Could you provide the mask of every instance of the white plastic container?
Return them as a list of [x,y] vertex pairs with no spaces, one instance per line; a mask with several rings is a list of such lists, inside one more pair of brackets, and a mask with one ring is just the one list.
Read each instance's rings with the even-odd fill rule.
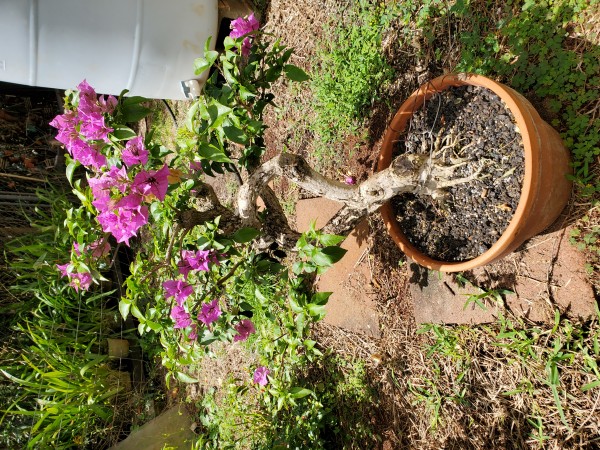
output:
[[139,95],[151,98],[185,99],[180,82],[196,78],[193,71],[194,58],[202,55],[206,39],[211,35],[213,46],[218,32],[218,0],[0,0],[0,81],[52,88],[71,89],[84,79],[100,93],[117,95],[125,88],[131,92],[127,95]]

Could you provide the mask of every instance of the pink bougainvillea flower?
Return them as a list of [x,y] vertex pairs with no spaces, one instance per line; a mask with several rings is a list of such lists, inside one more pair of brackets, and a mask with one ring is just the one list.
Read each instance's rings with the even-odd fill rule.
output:
[[189,163],[189,168],[191,172],[196,172],[200,171],[201,172],[203,171],[202,166],[200,161],[193,161]]
[[62,277],[68,277],[70,281],[69,285],[79,292],[79,289],[88,290],[92,282],[92,278],[90,272],[73,273],[74,266],[69,263],[61,265],[57,265],[57,267],[61,273]]
[[119,168],[115,166],[111,166],[111,167],[107,173],[106,171],[103,175],[111,188],[113,187],[117,189],[122,193],[126,192],[131,183],[125,166]]
[[117,98],[111,95],[107,97],[102,96],[98,98],[98,101],[101,111],[105,113],[112,114],[117,106],[118,102]]
[[122,153],[122,158],[124,163],[128,166],[139,164],[144,165],[148,162],[149,152],[145,147],[141,135],[128,141],[125,148]]
[[356,181],[355,177],[351,176],[347,176],[345,179],[345,183],[349,185],[355,185],[356,183]]
[[180,306],[182,306],[186,299],[188,297],[192,294],[193,290],[193,286],[189,285],[181,280],[168,280],[162,283],[166,294],[165,297],[167,299],[171,297],[175,297],[176,303]]
[[69,276],[69,271],[73,269],[73,265],[69,263],[65,263],[67,264],[59,265],[57,264],[56,266],[59,270],[61,273],[62,277],[66,277]]
[[110,253],[111,246],[107,240],[103,239],[98,239],[90,244],[85,246],[80,245],[76,242],[73,243],[73,251],[78,257],[85,253],[89,253],[93,258],[98,259],[102,258]]
[[221,316],[222,312],[220,309],[217,298],[211,302],[202,304],[201,311],[198,315],[198,320],[205,324],[207,326],[216,321]]
[[191,330],[187,336],[188,340],[196,340],[198,336],[197,329],[197,325],[196,323],[192,323],[191,326]]
[[190,265],[188,260],[182,258],[178,263],[178,269],[180,274],[184,276],[184,279],[187,279],[188,275],[191,270],[193,270],[191,266]]
[[74,288],[76,292],[79,292],[79,289],[84,290],[88,290],[92,283],[92,275],[88,272],[83,272],[81,273],[72,273],[70,276],[70,286]]
[[205,271],[210,271],[209,263],[213,263],[218,264],[219,262],[215,254],[212,250],[197,250],[194,256],[188,258],[191,267],[196,270]]
[[111,197],[109,193],[104,194],[94,197],[96,198],[92,201],[92,205],[101,213],[108,212],[113,209],[115,205],[115,201]]
[[176,304],[172,307],[170,316],[175,322],[174,328],[185,328],[192,325],[192,321],[188,312],[181,306]]
[[91,252],[91,257],[98,259],[102,258],[106,256],[110,253],[111,246],[107,239],[100,239],[91,243],[86,249]]
[[66,128],[60,129],[56,136],[56,140],[62,143],[67,149],[71,153],[70,149],[74,142],[80,139],[78,133],[74,127],[72,128]]
[[77,89],[80,93],[80,102],[82,97],[87,99],[88,100],[93,99],[91,100],[96,101],[97,97],[97,95],[93,87],[90,86],[86,79],[83,79],[77,87]]
[[109,171],[105,172],[98,176],[88,178],[88,183],[92,190],[94,197],[99,198],[105,195],[110,195],[111,189],[116,188],[120,193],[125,193],[129,185],[131,184],[125,167],[118,168],[118,167],[112,165]]
[[124,197],[117,202],[117,207],[123,209],[137,209],[141,207],[143,201],[142,197],[134,193],[133,193]]
[[[92,191],[94,199],[91,203],[101,212],[105,212],[114,208],[117,201],[111,197],[113,188],[124,194],[131,183],[128,177],[125,167],[117,168],[116,166],[112,166],[109,171],[93,177],[88,177],[88,183]],[[141,197],[137,196],[140,200],[138,203],[142,203],[141,202]]]
[[266,386],[267,383],[268,385],[268,381],[267,377],[270,373],[269,369],[263,366],[259,366],[254,372],[253,377],[253,382],[260,385],[261,386]]
[[243,319],[233,328],[239,333],[233,338],[234,342],[240,341],[244,341],[248,338],[250,334],[255,333],[255,328],[251,320],[247,319]]
[[[232,31],[230,33],[231,38],[238,38],[242,37],[259,29],[260,25],[253,13],[246,17],[240,17],[232,21],[230,26]],[[252,41],[250,37],[244,39],[242,46],[242,56],[248,56],[250,52],[252,44]]]
[[94,112],[86,116],[85,116],[81,123],[80,132],[87,140],[101,140],[109,144],[108,134],[115,130],[106,125],[104,116],[98,112]]
[[117,100],[114,96],[110,96],[107,98],[99,97],[93,87],[89,85],[85,79],[77,86],[79,93],[79,100],[78,111],[83,116],[88,116],[96,113],[100,114],[109,113],[109,114],[113,112],[117,105]]
[[67,110],[64,114],[56,116],[50,123],[51,126],[58,129],[59,133],[56,138],[58,140],[65,145],[67,145],[69,141],[77,136],[77,132],[75,128],[78,121],[78,117],[76,112],[71,110]]
[[181,259],[178,264],[179,272],[186,278],[191,270],[209,271],[210,269],[209,263],[219,264],[216,254],[211,250],[199,250],[195,251],[187,250],[182,250],[181,255]]
[[233,38],[237,38],[242,37],[258,29],[260,25],[253,13],[248,16],[244,17],[239,17],[231,22],[230,26],[231,30],[230,35]]
[[129,239],[137,235],[137,231],[148,222],[149,211],[145,205],[140,205],[140,197],[132,194],[120,200],[116,209],[103,211],[96,217],[104,232],[111,233],[116,238],[117,242],[125,242],[129,247]]
[[65,146],[74,159],[78,161],[83,165],[87,167],[91,167],[98,170],[105,166],[107,161],[105,156],[100,153],[97,148],[79,139],[75,139]]
[[144,196],[154,196],[161,201],[165,198],[168,187],[168,181],[169,169],[166,163],[161,169],[154,171],[153,170],[147,171],[141,170],[135,177],[132,184],[132,191]]

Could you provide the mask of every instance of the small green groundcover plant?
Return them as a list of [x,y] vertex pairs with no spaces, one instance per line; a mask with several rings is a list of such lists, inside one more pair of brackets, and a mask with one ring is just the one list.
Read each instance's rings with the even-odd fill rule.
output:
[[[264,150],[262,111],[274,101],[269,87],[282,76],[297,82],[309,80],[301,69],[288,63],[292,51],[258,30],[259,25],[253,15],[232,22],[232,34],[224,39],[224,52],[211,51],[210,40],[206,43],[204,57],[195,61],[196,74],[210,71],[202,96],[191,105],[185,129],[180,132],[177,152],[156,142],[151,133],[139,136],[128,124],[144,118],[149,112],[142,97],[99,96],[85,80],[65,97],[65,112],[51,122],[58,130],[57,138],[68,149],[67,177],[82,205],[69,208],[64,226],[74,242],[69,257],[57,263],[57,269],[75,291],[89,291],[106,279],[103,273],[112,263],[116,249],[122,245],[135,247],[135,254],[118,307],[124,319],[131,315],[137,319],[139,334],[156,334],[162,346],[162,362],[168,370],[167,378],[187,383],[197,382],[194,372],[214,341],[252,343],[257,359],[249,378],[240,382],[239,391],[255,390],[256,400],[247,421],[253,441],[262,448],[293,446],[320,448],[319,430],[324,426],[327,411],[314,390],[298,384],[302,368],[322,355],[309,336],[311,323],[322,318],[329,293],[311,293],[310,280],[314,273],[322,273],[345,254],[338,245],[343,238],[312,229],[303,234],[296,247],[297,261],[290,270],[282,265],[268,252],[256,245],[261,233],[259,229],[233,226],[222,218],[226,212],[190,222],[190,218],[202,211],[201,200],[211,194],[202,176],[249,170],[256,166]],[[202,444],[217,447],[229,439],[233,445],[240,440],[206,421]]]

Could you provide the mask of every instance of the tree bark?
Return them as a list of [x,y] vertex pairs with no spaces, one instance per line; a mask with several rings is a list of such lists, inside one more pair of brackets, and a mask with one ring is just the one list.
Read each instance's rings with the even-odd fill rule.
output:
[[[469,181],[477,177],[479,172],[463,178],[453,179],[452,174],[455,168],[463,164],[462,161],[452,166],[444,166],[436,159],[421,155],[402,155],[394,160],[388,168],[373,175],[358,186],[347,185],[327,178],[312,169],[303,157],[295,154],[283,153],[264,163],[255,170],[239,190],[237,200],[237,211],[233,211],[220,204],[211,186],[205,185],[199,189],[198,198],[204,199],[195,210],[183,212],[180,216],[183,227],[190,228],[221,215],[221,228],[226,231],[245,226],[261,229],[262,233],[258,246],[264,248],[276,242],[285,249],[292,249],[300,234],[291,229],[279,201],[267,184],[277,176],[284,177],[313,194],[339,202],[344,205],[332,219],[323,227],[323,232],[347,236],[359,222],[395,196],[403,193],[410,192],[436,197],[444,194],[444,188]],[[267,207],[265,220],[258,219],[257,200],[260,195]]]

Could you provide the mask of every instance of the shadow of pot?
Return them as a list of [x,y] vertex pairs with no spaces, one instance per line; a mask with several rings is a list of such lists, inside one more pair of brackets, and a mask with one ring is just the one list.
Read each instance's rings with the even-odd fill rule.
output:
[[525,241],[546,229],[557,219],[570,198],[572,183],[566,178],[571,172],[569,153],[564,146],[558,133],[542,119],[529,101],[512,89],[483,76],[472,74],[447,74],[431,81],[422,86],[403,103],[394,117],[385,134],[378,163],[378,171],[385,169],[391,164],[394,147],[407,126],[413,113],[435,94],[452,87],[470,85],[484,87],[498,95],[514,116],[523,139],[525,166],[523,183],[517,208],[508,226],[491,248],[477,257],[470,260],[459,262],[446,262],[433,259],[415,248],[401,230],[390,202],[382,206],[380,210],[387,229],[393,239],[404,253],[419,264],[430,269],[447,272],[456,272],[470,270],[497,261],[515,250]]

